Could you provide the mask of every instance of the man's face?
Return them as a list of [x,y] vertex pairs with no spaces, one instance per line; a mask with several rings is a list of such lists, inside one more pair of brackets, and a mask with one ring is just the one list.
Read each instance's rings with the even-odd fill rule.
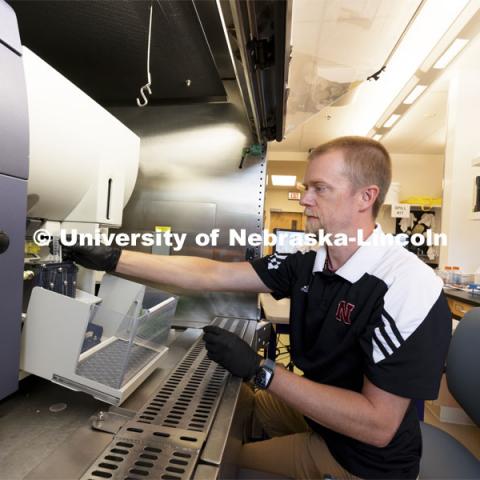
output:
[[352,225],[356,225],[355,216],[357,211],[355,193],[349,179],[345,176],[343,152],[338,150],[325,153],[314,158],[308,162],[304,180],[305,190],[300,201],[301,205],[305,207],[305,214],[307,218],[306,230],[311,233],[315,233],[320,229],[333,234],[347,232],[351,230]]

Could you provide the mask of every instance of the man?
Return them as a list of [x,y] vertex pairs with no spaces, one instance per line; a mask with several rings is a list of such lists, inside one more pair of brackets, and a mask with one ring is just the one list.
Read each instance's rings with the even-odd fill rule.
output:
[[[245,445],[239,462],[244,466],[297,478],[321,478],[326,475],[342,478],[417,478],[421,453],[421,439],[418,421],[412,399],[436,399],[451,332],[451,321],[441,282],[427,266],[402,247],[382,245],[384,235],[375,220],[391,181],[391,161],[383,145],[368,138],[343,137],[314,149],[309,157],[301,203],[304,207],[309,231],[323,230],[331,235],[344,234],[349,240],[347,244],[322,247],[316,252],[298,253],[286,257],[272,255],[252,262],[226,263],[191,257],[159,257],[104,247],[93,249],[76,247],[69,251],[71,258],[88,267],[134,276],[155,282],[200,290],[271,292],[276,298],[291,297],[290,336],[292,359],[304,375],[297,375],[260,358],[248,345],[232,334],[217,327],[206,327],[204,337],[210,357],[238,376],[248,379],[255,377],[256,385],[267,390],[256,394],[255,413],[272,439]],[[361,246],[356,240],[359,230],[374,246]]]

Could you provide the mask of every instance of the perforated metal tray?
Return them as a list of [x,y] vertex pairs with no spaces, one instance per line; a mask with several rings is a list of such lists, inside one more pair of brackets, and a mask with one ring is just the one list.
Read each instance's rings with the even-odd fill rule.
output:
[[198,432],[186,434],[183,430],[154,426],[144,426],[140,427],[133,421],[125,426],[103,452],[82,478],[82,480],[118,479],[131,480],[138,480],[148,478],[171,480],[184,480],[192,476],[205,435]]
[[[180,363],[165,379],[158,390],[139,411],[134,419],[125,424],[111,443],[90,467],[81,480],[98,480],[104,478],[113,479],[136,480],[147,478],[170,480],[182,480],[192,477],[201,449],[204,443],[218,407],[229,373],[208,358],[201,337],[190,349]],[[212,323],[233,332],[242,337],[248,322],[244,320],[218,317]]]
[[128,364],[126,367],[125,375],[122,377],[129,346],[129,342],[121,339],[117,339],[100,350],[94,353],[79,363],[76,372],[79,375],[109,386],[113,388],[121,388],[126,383],[154,358],[159,352],[149,348],[134,344],[132,346],[128,356]]

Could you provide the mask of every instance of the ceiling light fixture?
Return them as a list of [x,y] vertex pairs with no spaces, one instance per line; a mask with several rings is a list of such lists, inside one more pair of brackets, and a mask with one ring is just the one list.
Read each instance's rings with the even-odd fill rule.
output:
[[418,98],[426,89],[428,85],[417,85],[404,100],[403,103],[409,105],[413,104]]
[[296,184],[296,176],[286,175],[271,175],[272,185],[275,186],[295,186]]
[[398,114],[392,114],[384,124],[383,126],[384,128],[388,128],[392,127],[395,123],[400,117],[402,115]]
[[365,86],[365,92],[376,99],[370,102],[368,113],[361,120],[366,120],[368,116],[371,122],[376,111],[379,116],[368,133],[372,136],[378,133],[385,137],[389,130],[408,110],[413,103],[422,95],[441,73],[440,67],[448,66],[455,56],[459,54],[468,42],[480,28],[480,12],[470,0],[451,1],[447,0],[425,0],[421,8],[392,57],[384,74],[376,84]]
[[442,69],[446,67],[463,49],[469,41],[468,39],[456,38],[450,46],[434,65],[433,68],[436,69]]

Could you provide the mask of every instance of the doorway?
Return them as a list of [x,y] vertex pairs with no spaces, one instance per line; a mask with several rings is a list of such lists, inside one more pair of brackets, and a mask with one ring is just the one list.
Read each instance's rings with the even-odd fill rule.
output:
[[[270,218],[269,231],[273,232],[275,228],[291,230],[305,230],[305,215],[300,212],[284,212],[270,211]],[[271,254],[273,249],[272,247],[265,247],[265,254]]]

